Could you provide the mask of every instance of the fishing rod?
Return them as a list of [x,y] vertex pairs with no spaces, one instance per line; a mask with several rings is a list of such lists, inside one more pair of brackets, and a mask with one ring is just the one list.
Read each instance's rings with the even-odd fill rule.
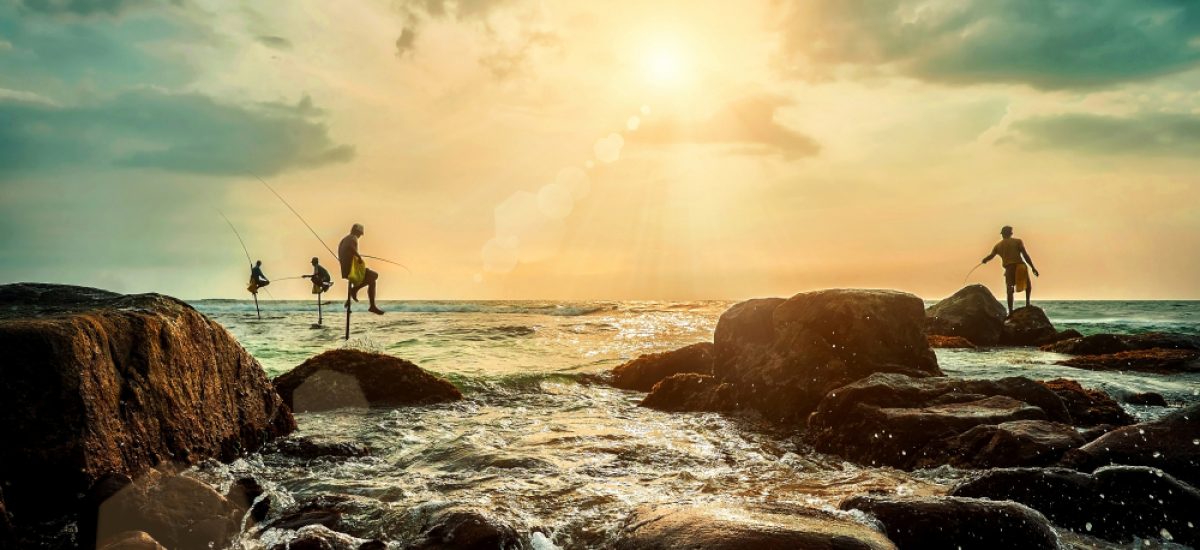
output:
[[963,280],[963,284],[965,284],[975,270],[984,265],[985,264],[981,262],[971,269],[964,278]]
[[319,235],[289,203],[264,180],[255,174],[255,178],[259,181],[273,194],[296,216],[331,255],[336,260],[338,260],[338,255],[330,249]]
[[412,271],[408,267],[403,264],[383,258],[374,256],[364,255],[359,254],[364,258],[368,258],[377,260],[396,265],[404,269],[411,275]]
[[[235,235],[242,247],[250,268],[253,269],[253,262],[248,252],[248,249],[239,233],[233,223],[218,209],[216,209],[218,213],[227,223]],[[257,298],[257,293],[251,292],[255,304],[257,317],[261,320],[261,312]]]

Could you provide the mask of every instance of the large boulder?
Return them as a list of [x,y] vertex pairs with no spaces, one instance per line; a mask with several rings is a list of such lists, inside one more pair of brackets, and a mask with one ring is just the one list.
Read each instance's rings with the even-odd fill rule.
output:
[[1200,372],[1200,351],[1181,349],[1169,349],[1156,348],[1150,349],[1126,351],[1101,355],[1081,355],[1058,361],[1058,364],[1083,369],[1103,371],[1132,371],[1165,374],[1172,374],[1188,372]]
[[165,547],[182,550],[207,550],[213,548],[226,548],[240,531],[242,516],[247,510],[236,505],[207,485],[189,477],[148,470],[145,474],[106,499],[99,507],[96,529],[96,540],[105,541],[127,532],[144,532]]
[[[817,449],[870,465],[885,465],[907,469],[930,466],[937,461],[946,459],[949,449],[962,449],[965,441],[959,437],[977,426],[993,426],[1021,420],[1047,420],[1069,424],[1070,415],[1058,397],[1052,391],[1034,381],[1019,376],[997,380],[972,380],[941,377],[915,378],[894,374],[876,374],[830,392],[809,419],[806,436]],[[985,466],[981,462],[992,453],[957,458],[972,465]],[[992,450],[986,444],[976,448],[983,453]],[[1010,426],[1006,430],[1010,436],[1017,426]],[[1008,435],[992,431],[991,435],[1004,437]]]
[[1017,309],[1007,316],[1003,323],[999,344],[1009,346],[1039,346],[1059,339],[1059,334],[1043,310],[1036,306],[1025,306]]
[[618,366],[612,370],[612,385],[619,388],[647,392],[651,390],[658,382],[672,375],[683,373],[712,374],[714,344],[702,342],[672,351],[640,355],[637,359]]
[[492,517],[483,511],[465,507],[452,507],[437,511],[427,520],[420,541],[405,548],[412,550],[514,550],[522,547],[521,541],[516,531],[511,525]]
[[922,301],[913,295],[894,291],[836,289],[802,293],[787,300],[754,300],[736,305],[722,315],[716,328],[714,374],[719,381],[731,383],[737,389],[739,406],[758,410],[771,420],[801,423],[828,391],[878,372],[904,373],[914,376],[942,375],[922,328],[924,316]]
[[1120,426],[1134,423],[1135,419],[1105,392],[1082,387],[1077,381],[1060,378],[1041,383],[1058,395],[1070,413],[1073,425],[1086,427],[1102,425]]
[[1131,335],[1125,334],[1098,334],[1066,339],[1042,346],[1042,350],[1073,355],[1104,355],[1127,351],[1158,349],[1174,349],[1200,351],[1200,336],[1155,332]]
[[669,377],[657,383],[649,394],[641,401],[640,406],[666,411],[680,412],[685,411],[696,411],[720,412],[733,410],[737,406],[735,389],[731,384],[720,382],[714,376],[689,373],[681,373]]
[[275,386],[285,403],[296,412],[317,411],[351,407],[392,407],[441,403],[463,399],[460,391],[448,381],[425,371],[409,361],[387,355],[348,349],[329,350],[309,359],[289,372],[274,379]]
[[1126,543],[1134,537],[1163,538],[1166,532],[1175,542],[1191,546],[1200,545],[1200,522],[1195,521],[1196,510],[1200,510],[1200,491],[1157,469],[1134,466],[1112,466],[1098,469],[1093,475],[1062,468],[1022,468],[990,470],[955,487],[951,495],[1014,501],[1038,510],[1055,524],[1074,531]]
[[898,497],[858,496],[846,500],[840,507],[845,510],[859,510],[877,519],[884,527],[886,533],[899,549],[946,550],[973,548],[1009,548],[1058,550],[1058,535],[1043,515],[1021,504],[1013,502],[957,497]]
[[675,504],[639,507],[624,522],[613,547],[619,550],[671,550],[680,549],[739,550],[743,549],[868,550],[895,549],[894,545],[880,533],[862,524],[827,512],[793,506],[739,506],[711,503],[702,505]]
[[986,346],[996,345],[1000,341],[1007,313],[1005,306],[998,301],[987,287],[981,284],[972,284],[961,289],[954,294],[931,306],[926,312],[926,332],[933,335],[952,336],[960,336],[977,345]]
[[1127,426],[1111,431],[1083,446],[1068,452],[1063,461],[1063,465],[1086,471],[1091,471],[1102,466],[1114,464],[1148,466],[1158,468],[1194,486],[1200,487],[1200,403],[1174,412],[1154,421]]
[[296,428],[294,418],[270,384],[261,366],[225,329],[180,300],[156,294],[124,295],[82,287],[24,283],[0,286],[0,348],[5,351],[0,373],[0,473],[9,510],[25,521],[79,510],[80,498],[99,480],[111,474],[136,475],[159,463],[190,464],[206,459],[230,460]]

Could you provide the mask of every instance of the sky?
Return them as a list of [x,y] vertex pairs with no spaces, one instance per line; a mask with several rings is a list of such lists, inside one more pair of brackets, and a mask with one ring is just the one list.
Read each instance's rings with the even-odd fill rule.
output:
[[[185,298],[246,298],[247,256],[263,262],[273,298],[309,298],[304,281],[282,279],[307,273],[312,256],[335,268],[330,251],[356,222],[366,226],[361,252],[406,265],[367,260],[381,275],[381,299],[739,299],[834,287],[896,288],[931,299],[950,295],[1011,224],[1042,274],[1034,283],[1034,299],[1200,299],[1200,2],[1189,0],[746,0],[742,1],[306,0],[259,2],[212,0],[0,0],[0,280],[81,284],[125,292],[161,292]],[[994,261],[969,278],[1003,293],[1001,267]],[[306,219],[319,239],[258,179],[263,179]],[[221,215],[238,228],[247,253]]]

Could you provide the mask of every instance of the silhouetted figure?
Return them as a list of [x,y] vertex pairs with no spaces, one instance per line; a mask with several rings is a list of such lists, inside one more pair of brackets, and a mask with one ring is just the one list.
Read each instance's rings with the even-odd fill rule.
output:
[[257,289],[268,286],[270,282],[268,278],[264,274],[261,267],[262,262],[259,259],[252,268],[250,278],[248,289],[252,294],[257,294]]
[[1021,239],[1012,238],[1013,228],[1009,226],[1004,226],[1001,231],[1002,240],[995,245],[991,253],[981,261],[985,264],[996,256],[1000,256],[1003,263],[1007,297],[1008,313],[1012,314],[1014,290],[1025,292],[1026,302],[1026,307],[1030,306],[1031,282],[1028,272],[1031,268],[1034,276],[1040,276],[1031,259]]
[[[342,277],[348,280],[350,284],[349,291],[350,296],[354,301],[358,301],[357,293],[365,285],[368,289],[368,295],[370,303],[369,312],[381,315],[385,312],[376,306],[376,285],[378,277],[377,273],[365,267],[365,263],[358,251],[358,239],[364,235],[364,227],[357,223],[352,226],[350,234],[343,238],[339,245],[338,256],[341,267]],[[347,309],[351,306],[349,297],[344,305]]]
[[311,261],[313,268],[313,273],[310,275],[303,275],[302,278],[309,278],[313,285],[313,294],[319,294],[328,290],[334,284],[330,274],[324,267],[320,265],[318,257],[313,257]]

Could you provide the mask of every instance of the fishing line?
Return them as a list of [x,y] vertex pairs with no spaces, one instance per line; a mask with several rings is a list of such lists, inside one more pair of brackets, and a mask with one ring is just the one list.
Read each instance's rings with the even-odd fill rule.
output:
[[218,209],[216,209],[218,213],[227,223],[237,238],[242,247],[249,265],[253,268],[253,261],[252,261],[247,248],[244,242],[236,228],[228,218]]
[[259,181],[289,208],[289,209],[309,230],[313,235],[331,255],[335,260],[339,260],[337,254],[332,251],[315,231],[304,219],[285,199],[260,177],[255,174],[255,178]]
[[965,284],[973,272],[980,267],[984,265],[982,262],[971,269],[963,279],[963,283]]
[[412,271],[408,267],[403,264],[383,258],[374,256],[364,255],[359,254],[364,258],[368,258],[377,260],[396,265],[404,269],[411,275]]

